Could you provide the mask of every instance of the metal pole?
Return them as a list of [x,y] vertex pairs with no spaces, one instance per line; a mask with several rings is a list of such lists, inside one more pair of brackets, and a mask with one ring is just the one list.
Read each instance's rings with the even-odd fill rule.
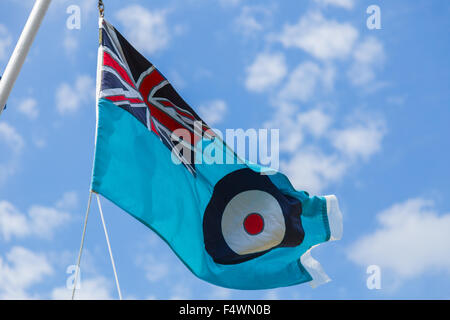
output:
[[0,115],[3,110],[10,93],[19,74],[24,62],[38,30],[50,4],[51,0],[36,0],[32,10],[10,59],[8,63],[3,76],[0,82]]

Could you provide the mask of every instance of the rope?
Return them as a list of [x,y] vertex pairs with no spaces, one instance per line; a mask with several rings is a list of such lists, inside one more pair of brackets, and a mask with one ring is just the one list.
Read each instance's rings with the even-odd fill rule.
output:
[[107,243],[110,256],[113,269],[115,278],[116,285],[120,301],[121,299],[122,301],[122,296],[118,279],[117,273],[113,256],[109,239],[105,223],[102,209],[99,196],[96,192],[97,201],[103,226]]
[[92,191],[90,191],[88,201],[87,209],[86,211],[84,224],[81,242],[80,248],[78,256],[77,264],[75,272],[75,276],[73,289],[72,294],[72,300],[74,300],[77,283],[79,272],[80,265],[83,247],[84,247],[84,243],[89,213],[91,204],[92,196]]

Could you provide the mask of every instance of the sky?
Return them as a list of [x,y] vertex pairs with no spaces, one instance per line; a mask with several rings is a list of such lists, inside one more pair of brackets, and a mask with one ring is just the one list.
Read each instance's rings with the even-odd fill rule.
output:
[[[278,289],[249,291],[224,289],[197,279],[153,232],[105,199],[101,199],[123,296],[130,299],[450,299],[450,205],[446,197],[450,196],[450,104],[450,3],[445,0],[393,0],[387,1],[327,0],[283,1],[261,0],[173,0],[131,1],[104,0],[106,18],[168,78],[185,100],[216,128],[280,128],[280,168],[298,189],[317,195],[337,194],[344,219],[343,239],[313,248],[312,253],[333,281],[314,289],[307,284]],[[94,147],[95,115],[95,84],[98,37],[96,0],[54,0],[41,27],[0,120],[0,299],[66,299],[71,297],[70,284],[79,248],[90,183]],[[81,268],[81,287],[76,297],[86,299],[118,299],[113,273],[98,210],[94,202],[90,215]],[[0,4],[0,75],[4,70],[33,4],[30,0],[2,0]],[[73,5],[78,6],[81,20],[79,28],[71,28]],[[379,26],[374,25],[372,4],[379,8]],[[373,287],[374,275],[380,281]]]

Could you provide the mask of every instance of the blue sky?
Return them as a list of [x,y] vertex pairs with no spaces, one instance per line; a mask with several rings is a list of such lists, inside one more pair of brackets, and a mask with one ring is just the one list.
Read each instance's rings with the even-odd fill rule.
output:
[[[182,96],[209,121],[217,128],[280,128],[280,167],[298,188],[316,194],[337,194],[344,217],[344,236],[342,240],[317,247],[312,251],[333,281],[313,290],[307,284],[273,290],[251,291],[228,290],[210,285],[192,275],[160,239],[138,222],[106,200],[102,201],[124,298],[134,299],[209,299],[345,299],[450,298],[450,206],[447,200],[450,190],[449,98],[450,4],[446,0],[387,1],[325,0],[291,1],[214,0],[129,1],[105,0],[106,19],[113,24],[171,81]],[[76,261],[90,181],[94,146],[96,57],[98,36],[96,1],[54,0],[0,119],[0,299],[21,298],[61,299],[69,297],[67,268]],[[98,211],[94,204],[89,221],[81,272],[81,298],[117,299],[112,271]],[[0,3],[0,72],[4,69],[34,1],[5,0]],[[81,7],[81,29],[70,30],[66,27],[67,9],[72,3]],[[381,269],[381,290],[368,290],[366,268],[375,264]],[[377,4],[381,11],[381,29],[368,29],[366,8]]]

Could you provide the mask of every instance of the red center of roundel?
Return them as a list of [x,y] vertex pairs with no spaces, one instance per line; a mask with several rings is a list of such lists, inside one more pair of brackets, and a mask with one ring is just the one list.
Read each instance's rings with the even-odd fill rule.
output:
[[256,213],[252,213],[248,215],[247,216],[244,221],[244,228],[247,233],[251,235],[255,235],[260,233],[263,230],[264,226],[264,221],[261,215]]

